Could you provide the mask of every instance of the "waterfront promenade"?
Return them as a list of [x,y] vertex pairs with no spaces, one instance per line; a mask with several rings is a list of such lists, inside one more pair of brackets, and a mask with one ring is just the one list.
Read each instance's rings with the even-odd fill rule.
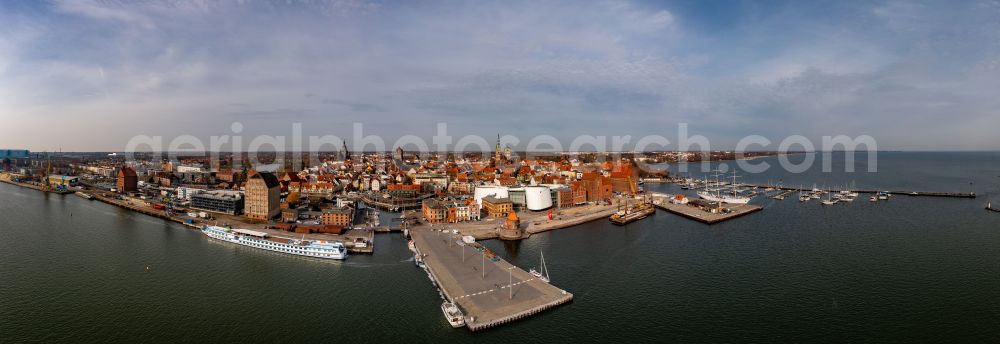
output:
[[572,300],[573,295],[565,290],[560,289],[501,259],[494,261],[484,254],[470,246],[461,245],[457,236],[439,231],[417,230],[412,233],[413,240],[418,253],[422,255],[428,270],[447,299],[455,303],[465,314],[467,327],[474,331],[488,328],[521,319]]
[[[606,219],[619,209],[614,205],[584,205],[576,207],[559,209],[554,209],[554,219],[549,220],[547,211],[534,212],[530,211],[522,211],[517,213],[521,220],[524,233],[521,239],[527,238],[534,234],[557,229],[567,228],[589,222]],[[425,223],[414,226],[410,229],[415,231],[445,228],[458,230],[461,234],[471,236],[478,240],[498,239],[498,229],[504,219],[485,218],[479,221],[439,224],[429,224]]]
[[[93,200],[115,206],[145,215],[179,223],[194,229],[199,229],[206,225],[230,226],[235,228],[248,229],[265,232],[273,236],[295,238],[304,238],[312,240],[341,241],[352,253],[374,253],[374,230],[366,228],[350,229],[339,235],[319,233],[304,234],[285,231],[269,228],[269,224],[250,222],[243,216],[212,213],[214,220],[198,219],[191,219],[191,223],[186,222],[189,218],[183,212],[171,215],[166,212],[138,202],[134,202],[127,199],[119,199],[117,194],[91,188],[72,188],[68,190],[53,190],[48,192],[64,195],[68,195],[78,191],[86,192],[93,196]],[[41,188],[36,185],[15,182],[10,179],[8,174],[0,173],[0,182],[44,192]],[[355,242],[359,240],[364,241],[367,245],[356,247]]]

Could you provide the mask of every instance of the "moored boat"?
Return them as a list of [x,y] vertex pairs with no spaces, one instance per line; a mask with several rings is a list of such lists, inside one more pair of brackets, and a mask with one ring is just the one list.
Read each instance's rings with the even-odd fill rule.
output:
[[625,210],[621,210],[610,216],[609,220],[614,224],[619,225],[624,225],[639,220],[643,219],[655,213],[655,207],[650,204],[642,203],[634,207],[626,206]]
[[545,282],[550,282],[547,266],[546,266],[543,253],[540,253],[541,257],[540,267],[540,271],[533,268],[528,272],[535,277]]
[[445,302],[441,304],[441,308],[446,319],[453,328],[459,328],[465,325],[464,315],[458,307],[453,303],[449,302]]
[[344,260],[347,256],[347,249],[342,243],[319,240],[303,240],[272,236],[264,232],[242,229],[232,229],[215,226],[203,226],[202,233],[211,238],[269,251],[316,258]]

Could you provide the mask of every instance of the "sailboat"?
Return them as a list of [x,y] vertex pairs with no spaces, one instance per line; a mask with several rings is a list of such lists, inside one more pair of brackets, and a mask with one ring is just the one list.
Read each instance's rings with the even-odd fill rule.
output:
[[853,191],[853,186],[849,187],[845,184],[845,189],[840,192],[840,199],[841,201],[852,202],[855,200],[858,195],[859,194]]
[[752,197],[742,196],[739,193],[738,186],[736,182],[737,175],[735,169],[733,172],[733,177],[732,190],[730,195],[724,195],[720,192],[721,188],[722,182],[718,181],[719,171],[716,170],[717,185],[721,185],[715,190],[716,194],[712,194],[710,190],[706,187],[705,191],[696,192],[700,197],[711,202],[719,202],[731,204],[748,204]]
[[543,281],[548,283],[550,280],[547,267],[544,260],[544,253],[540,251],[541,257],[540,267],[541,271],[538,271],[533,268],[529,270],[530,274]]
[[840,200],[838,199],[832,199],[831,197],[831,193],[827,193],[828,196],[827,199],[822,201],[821,203],[824,205],[831,205],[835,204]]

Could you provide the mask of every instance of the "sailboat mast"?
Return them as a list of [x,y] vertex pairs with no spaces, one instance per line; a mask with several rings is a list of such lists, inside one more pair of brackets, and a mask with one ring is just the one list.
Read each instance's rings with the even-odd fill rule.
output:
[[545,263],[544,257],[544,253],[542,252],[540,252],[541,256],[541,268],[545,276],[546,280],[549,280],[549,275],[547,267]]

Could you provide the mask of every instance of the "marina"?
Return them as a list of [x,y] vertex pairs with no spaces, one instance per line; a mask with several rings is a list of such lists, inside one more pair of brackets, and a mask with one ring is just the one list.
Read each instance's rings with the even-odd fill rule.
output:
[[[894,195],[901,195],[917,197],[935,197],[958,198],[976,198],[977,196],[975,192],[939,192],[917,191],[901,191],[861,189],[830,189],[824,188],[817,191],[830,192],[836,192],[847,191],[860,194],[873,194],[886,193]],[[791,187],[775,187],[773,188],[790,191],[810,191],[801,188]],[[740,186],[748,188],[765,188],[769,186],[758,184],[741,184]]]
[[[89,202],[79,197],[61,197],[3,184],[5,209],[11,214],[8,243],[38,241],[56,235],[67,239],[43,256],[11,244],[4,252],[8,259],[29,261],[40,267],[56,262],[81,266],[59,275],[42,275],[30,270],[4,272],[13,281],[58,280],[58,285],[74,285],[74,290],[99,290],[112,280],[142,287],[137,289],[122,288],[127,299],[146,298],[163,313],[188,313],[208,319],[208,323],[172,322],[173,317],[129,311],[130,318],[111,323],[95,311],[83,314],[86,326],[120,326],[143,329],[153,318],[179,341],[190,338],[184,330],[210,340],[323,340],[326,336],[288,329],[306,325],[331,327],[349,341],[391,341],[410,334],[459,342],[480,342],[484,337],[453,329],[472,316],[488,314],[465,299],[490,298],[493,303],[482,307],[506,325],[483,335],[514,342],[528,332],[544,341],[588,340],[587,331],[609,331],[646,322],[650,316],[683,323],[696,313],[698,335],[666,333],[679,341],[697,341],[713,331],[715,342],[743,334],[766,342],[776,334],[789,337],[803,336],[785,326],[790,322],[814,332],[828,328],[824,318],[834,304],[845,310],[842,295],[869,300],[853,313],[834,315],[838,321],[879,318],[919,325],[907,339],[936,338],[937,317],[906,318],[886,309],[903,308],[942,313],[970,324],[989,314],[971,306],[941,308],[932,304],[897,299],[911,291],[912,272],[920,272],[921,299],[942,298],[960,291],[989,299],[990,283],[974,276],[997,274],[992,267],[969,263],[987,259],[1000,239],[995,233],[996,206],[967,199],[939,200],[888,193],[865,195],[852,205],[820,206],[827,194],[811,199],[811,187],[799,187],[811,202],[771,202],[760,195],[774,195],[777,190],[764,190],[750,203],[764,204],[768,212],[715,223],[709,231],[702,223],[709,212],[664,202],[677,188],[671,184],[646,185],[660,208],[679,216],[662,214],[631,223],[626,231],[605,220],[618,209],[613,205],[574,209],[559,220],[544,220],[544,213],[523,216],[530,228],[559,228],[576,222],[572,229],[537,233],[517,242],[490,240],[478,242],[495,253],[481,254],[470,245],[463,248],[454,240],[448,254],[447,235],[420,225],[414,228],[446,246],[440,251],[419,246],[429,256],[416,259],[400,234],[371,236],[381,250],[373,255],[353,255],[343,263],[243,248],[206,237],[165,217],[165,212],[88,190],[103,202]],[[248,298],[246,304],[269,312],[280,329],[254,330],[239,334],[219,334],[217,328],[246,315],[246,307],[233,308],[225,301],[202,300],[205,284],[244,295],[267,293],[272,297]],[[54,296],[36,289],[27,306],[47,312],[34,313],[14,304],[12,309],[40,324],[63,321],[52,317],[64,305],[127,304],[98,292],[69,292]],[[298,303],[278,302],[302,297],[302,290],[324,290],[313,295],[311,302],[356,310],[357,315],[333,321],[303,317]],[[806,315],[806,320],[762,307],[720,307],[702,302],[707,292],[729,304],[746,298],[747,285],[765,289],[761,293],[783,308]],[[556,286],[573,291],[574,302],[545,307],[553,298],[519,302],[526,287],[542,282],[547,275]],[[354,330],[371,325],[366,319],[397,315],[406,325],[387,325],[387,332],[363,333]],[[904,174],[885,177],[903,180],[914,189],[946,189],[951,185]],[[850,322],[850,331],[882,334],[886,325],[876,322]],[[621,340],[636,341],[665,333],[659,330],[638,329],[614,337]],[[949,170],[953,180],[990,165],[971,161]],[[975,180],[979,195],[995,195],[994,174]],[[452,255],[454,266],[442,267],[433,256]],[[914,255],[913,246],[927,247],[943,254]],[[77,332],[52,330],[56,339],[76,338]],[[410,286],[402,288],[359,288],[357,284]],[[771,319],[751,326],[742,320],[758,319],[763,312]],[[510,296],[523,307],[503,309]],[[399,214],[383,214],[380,229]],[[129,331],[125,338],[140,340],[144,333]],[[613,319],[596,315],[610,310],[620,314]],[[816,290],[831,296],[813,303]],[[902,242],[906,245],[868,245],[872,242]],[[499,264],[522,267],[507,273]],[[796,260],[774,252],[796,252]],[[447,274],[466,274],[451,283]],[[170,220],[154,221],[135,212]],[[669,306],[676,302],[693,305],[689,308]],[[879,206],[867,206],[870,195]],[[200,304],[211,305],[212,312],[199,308]],[[900,339],[898,334],[878,338]],[[844,264],[824,264],[832,259]],[[53,216],[59,212],[76,216]],[[485,281],[480,273],[487,266]],[[445,291],[456,297],[452,303]]]

